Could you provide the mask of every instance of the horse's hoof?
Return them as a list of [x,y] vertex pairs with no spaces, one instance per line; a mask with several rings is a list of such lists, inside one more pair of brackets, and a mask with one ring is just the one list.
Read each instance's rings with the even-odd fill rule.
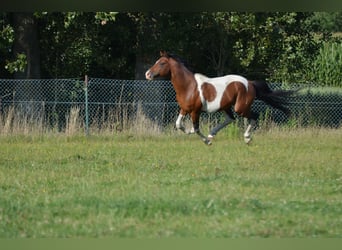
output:
[[176,127],[176,129],[177,129],[183,132],[183,133],[187,133],[185,127]]
[[203,142],[207,145],[209,146],[212,145],[212,141],[207,139],[203,139]]
[[195,129],[192,127],[188,132],[188,134],[194,134],[195,133]]
[[250,142],[252,141],[252,138],[250,137],[244,137],[244,140],[247,145],[251,143]]

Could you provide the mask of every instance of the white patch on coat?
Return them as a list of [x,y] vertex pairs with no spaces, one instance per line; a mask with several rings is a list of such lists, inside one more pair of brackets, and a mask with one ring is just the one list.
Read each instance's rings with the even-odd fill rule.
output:
[[[248,89],[248,80],[245,78],[241,76],[237,75],[226,75],[221,77],[209,78],[207,76],[197,73],[194,76],[196,80],[197,84],[198,90],[199,91],[202,104],[202,111],[205,111],[210,113],[219,110],[222,97],[225,90],[228,85],[233,82],[241,82],[245,87],[247,91]],[[206,101],[203,96],[202,89],[202,84],[205,82],[212,84],[215,87],[216,91],[216,97],[213,101],[209,102]]]

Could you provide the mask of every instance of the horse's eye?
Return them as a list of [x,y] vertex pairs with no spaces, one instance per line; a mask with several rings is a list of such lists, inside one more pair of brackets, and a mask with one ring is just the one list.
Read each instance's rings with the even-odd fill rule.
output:
[[160,66],[164,66],[166,63],[165,62],[161,62],[160,65]]

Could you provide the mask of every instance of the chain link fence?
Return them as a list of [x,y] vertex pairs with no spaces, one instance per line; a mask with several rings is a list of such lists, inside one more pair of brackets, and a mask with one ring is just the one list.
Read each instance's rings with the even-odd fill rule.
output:
[[[129,124],[138,114],[142,114],[151,121],[162,129],[173,126],[177,117],[179,110],[175,97],[175,92],[170,81],[122,80],[93,78],[85,79],[51,79],[29,80],[18,80],[0,79],[0,128],[4,128],[8,122],[9,109],[12,109],[13,117],[16,116],[32,123],[37,122],[42,123],[46,129],[51,128],[61,131],[65,130],[70,119],[72,109],[77,109],[77,118],[81,128],[88,133],[94,130],[109,129],[115,131],[121,131],[127,128]],[[274,109],[257,100],[253,103],[253,109],[261,113],[261,119],[271,121],[277,124],[282,124],[292,122],[299,126],[309,126],[340,127],[342,119],[342,88],[324,88],[301,86],[292,84],[291,88],[302,88],[298,95],[290,100],[290,105],[293,115],[290,121],[282,112]],[[214,126],[221,118],[221,113],[209,114],[202,113],[201,123],[208,122],[210,126]],[[271,88],[276,89],[285,88],[280,84],[271,84]]]

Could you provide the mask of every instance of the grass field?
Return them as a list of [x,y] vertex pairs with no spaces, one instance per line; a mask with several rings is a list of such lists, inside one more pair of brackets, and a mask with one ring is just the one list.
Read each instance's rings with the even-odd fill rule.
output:
[[126,134],[87,137],[58,135],[17,136],[11,135],[0,137],[0,238],[35,237],[119,237],[145,238],[174,237],[228,238],[252,237],[342,237],[342,130],[314,129],[273,129],[267,132],[256,132],[252,146],[245,145],[241,136],[227,136],[223,133],[218,135],[212,146],[206,146],[194,135],[188,136],[181,134],[150,136],[137,136]]

